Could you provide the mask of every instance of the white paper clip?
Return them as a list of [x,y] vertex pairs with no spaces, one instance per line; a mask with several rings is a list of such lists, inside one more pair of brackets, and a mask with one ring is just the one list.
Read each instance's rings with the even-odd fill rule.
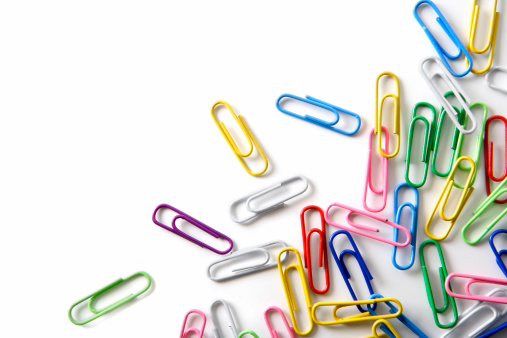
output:
[[231,311],[226,301],[221,299],[217,299],[211,306],[210,311],[210,316],[214,326],[213,332],[215,338],[224,338],[224,337],[220,329],[219,321],[217,317],[217,313],[216,308],[221,305],[223,306],[226,314],[228,318],[228,323],[227,325],[230,329],[234,338],[238,337],[238,330]]
[[485,77],[487,85],[491,88],[501,92],[505,94],[507,94],[507,86],[505,87],[501,87],[497,85],[496,85],[490,80],[490,76],[496,72],[505,73],[507,76],[507,68],[497,67],[499,66],[494,66],[487,72]]

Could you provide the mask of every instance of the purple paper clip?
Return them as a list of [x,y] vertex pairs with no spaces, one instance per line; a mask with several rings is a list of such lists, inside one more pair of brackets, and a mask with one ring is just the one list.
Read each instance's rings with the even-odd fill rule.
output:
[[[167,204],[160,204],[155,210],[152,217],[152,221],[157,225],[198,245],[209,250],[221,255],[229,253],[233,247],[233,243],[231,239],[225,235],[219,232],[194,218],[187,214]],[[198,228],[210,235],[217,238],[225,239],[230,245],[226,250],[222,251],[216,249],[189,235],[177,228],[176,223],[177,219],[182,219],[193,225]],[[172,227],[157,221],[156,216],[157,212],[163,208],[167,208],[177,213],[177,215],[173,218],[172,223]]]

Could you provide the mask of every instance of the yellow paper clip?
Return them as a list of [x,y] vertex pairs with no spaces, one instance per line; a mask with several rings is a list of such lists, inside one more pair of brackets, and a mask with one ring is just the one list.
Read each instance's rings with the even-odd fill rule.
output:
[[[442,193],[425,225],[425,232],[431,239],[439,241],[447,238],[453,226],[457,220],[463,208],[474,189],[472,186],[473,184],[473,178],[475,174],[476,166],[475,162],[469,157],[465,156],[461,156],[456,160],[444,186]],[[454,175],[460,163],[465,160],[470,162],[470,171],[465,184],[462,189],[463,191],[458,202],[455,210],[450,216],[446,216],[444,210],[454,185]],[[445,221],[449,221],[452,222],[443,236],[438,237],[430,233],[429,228],[436,211],[442,201],[442,204],[439,211],[440,217]]]
[[[390,72],[383,72],[377,77],[376,88],[376,107],[375,124],[374,131],[378,138],[378,150],[381,155],[386,158],[391,158],[397,155],[399,151],[400,147],[400,85],[397,76]],[[394,151],[390,154],[386,154],[383,150],[381,146],[383,144],[382,139],[382,113],[384,102],[388,97],[392,98],[394,101],[394,128],[393,132],[396,136],[396,147]],[[379,105],[379,85],[380,79],[384,76],[389,76],[395,81],[397,89],[396,88],[396,93],[388,93],[383,96]]]
[[372,327],[372,331],[373,335],[364,338],[386,338],[391,337],[387,334],[382,334],[378,335],[377,330],[379,326],[383,325],[387,326],[387,327],[392,335],[396,338],[401,338],[400,336],[394,328],[387,320],[383,319],[378,319],[380,320],[375,321]]
[[[289,247],[290,248],[285,248],[280,251],[277,258],[278,266],[287,301],[290,315],[292,320],[294,330],[298,336],[305,336],[310,334],[314,327],[314,323],[312,319],[311,312],[312,305],[307,283],[303,268],[303,266],[299,252],[295,248]],[[310,327],[306,331],[302,332],[299,327],[293,311],[297,311],[297,306],[294,297],[289,278],[289,271],[294,268],[298,271],[302,285],[310,323]],[[295,253],[297,258],[298,263],[288,265],[283,271],[281,255],[290,251]]]
[[[467,49],[471,52],[478,54],[485,54],[489,49],[490,53],[488,60],[488,62],[485,68],[481,70],[476,70],[472,68],[471,71],[476,74],[482,74],[490,69],[493,61],[496,37],[500,13],[496,11],[497,5],[497,0],[494,0],[490,26],[489,30],[489,34],[484,48],[480,49],[475,47],[475,39],[479,14],[480,7],[477,3],[477,0],[474,0],[473,5],[473,11],[471,20],[470,31],[467,43]],[[467,65],[468,67],[468,60],[466,60]]]
[[[236,115],[230,105],[224,101],[218,101],[211,107],[211,114],[213,119],[223,136],[243,167],[250,175],[257,176],[261,175],[268,169],[268,160],[241,115]],[[218,121],[215,115],[215,107],[220,104],[224,105],[229,111],[241,129],[245,137],[248,144],[248,151],[242,152],[223,123]],[[243,159],[250,156],[253,151],[253,144],[257,149],[259,154],[262,158],[264,162],[264,167],[261,171],[255,172],[251,171]]]

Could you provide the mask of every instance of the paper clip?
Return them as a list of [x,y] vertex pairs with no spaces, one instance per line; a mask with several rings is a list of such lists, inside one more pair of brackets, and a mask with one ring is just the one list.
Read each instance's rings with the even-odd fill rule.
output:
[[[357,234],[395,246],[404,247],[410,243],[411,239],[409,230],[380,216],[369,213],[338,203],[332,203],[326,210],[325,215],[325,219],[328,224]],[[376,233],[380,230],[375,227],[363,224],[359,224],[352,221],[350,217],[354,214],[359,214],[381,222],[382,223],[398,229],[406,233],[406,240],[402,243],[395,242],[386,238],[371,234],[370,232]],[[329,216],[329,212],[332,207],[338,207],[348,211],[346,218],[348,225],[339,224],[331,220]],[[361,229],[366,230],[366,231],[359,230]]]
[[[282,241],[274,241],[256,247],[232,252],[226,257],[209,265],[207,272],[209,278],[214,281],[222,281],[231,279],[264,270],[273,267],[277,266],[276,256],[272,257],[268,251],[269,248],[275,248],[277,253],[280,250],[287,247],[286,243]],[[254,263],[247,266],[244,266],[231,269],[231,265],[236,261],[240,262],[252,257],[255,258],[259,256],[263,259],[256,263]],[[220,269],[221,265],[229,268],[226,274],[214,274],[215,271]],[[286,254],[282,260],[282,262],[286,260],[287,256]]]
[[[301,194],[307,190],[308,186],[308,182],[306,178],[302,176],[296,176],[278,183],[262,190],[239,199],[230,205],[230,216],[233,221],[241,224],[249,222],[263,214],[274,210],[283,207],[285,202]],[[277,190],[283,190],[283,187],[299,180],[303,184],[302,188],[289,196],[285,196],[282,194],[278,194],[280,197],[269,205],[264,207],[256,207],[251,204],[256,201],[254,200],[264,197],[270,193]],[[252,214],[242,219],[237,218],[235,214],[235,209],[240,205],[245,205],[246,209]]]
[[473,12],[471,22],[470,31],[467,43],[467,49],[471,52],[478,54],[483,54],[490,50],[490,54],[488,59],[488,63],[484,69],[480,70],[476,70],[472,68],[471,71],[476,74],[482,74],[490,69],[493,61],[497,30],[500,13],[496,12],[497,4],[497,0],[494,0],[493,10],[491,17],[491,21],[488,38],[485,47],[481,49],[475,48],[475,38],[479,13],[480,6],[477,5],[477,0],[474,0],[473,5]]
[[[501,297],[487,296],[475,295],[471,293],[470,288],[472,284],[486,284],[507,285],[507,279],[503,279],[481,276],[459,273],[452,273],[447,276],[445,283],[445,287],[448,294],[453,297],[471,300],[475,300],[489,302],[504,304],[507,304],[507,296]],[[465,294],[459,294],[452,291],[449,286],[452,278],[463,278],[468,279],[464,287]]]
[[216,308],[220,306],[223,306],[225,312],[228,318],[228,322],[227,326],[228,326],[232,333],[233,337],[238,337],[238,330],[233,316],[230,308],[227,302],[222,299],[218,299],[212,303],[210,310],[210,316],[214,326],[213,332],[215,338],[223,338],[224,336],[220,328]]
[[255,338],[259,338],[259,337],[254,331],[250,330],[248,330],[241,332],[238,336],[237,338],[240,338],[247,335],[250,335]]
[[[468,244],[473,245],[478,243],[507,213],[507,207],[504,207],[504,210],[489,223],[476,239],[470,240],[466,238],[466,232],[469,227],[487,210],[493,205],[495,200],[507,191],[507,187],[503,189],[503,187],[507,182],[507,177],[501,183],[486,199],[474,212],[473,216],[463,227],[461,233],[463,240]],[[488,220],[492,217],[488,216]]]
[[[445,68],[440,60],[434,57],[430,57],[422,61],[419,68],[422,76],[431,90],[439,101],[451,120],[462,134],[468,134],[475,131],[477,122],[467,104],[471,101],[459,86],[457,82],[453,79]],[[458,111],[453,106],[439,90],[435,84],[435,80],[439,78],[442,79],[447,85],[453,93],[460,105],[464,110],[465,114],[468,115],[472,124],[470,128],[465,130],[458,119]],[[437,71],[432,73],[431,75],[426,72],[425,66],[428,62],[432,62],[440,69]]]
[[507,268],[503,262],[502,257],[502,255],[506,255],[507,253],[507,249],[505,249],[497,250],[495,245],[494,244],[494,238],[501,233],[507,234],[507,230],[503,229],[499,229],[492,233],[491,237],[490,235],[489,243],[494,254],[496,259],[497,264],[501,270],[503,274],[507,277]]
[[[394,157],[398,154],[400,147],[400,88],[399,81],[395,74],[388,72],[383,72],[377,77],[376,86],[376,107],[375,124],[374,131],[378,136],[377,143],[378,141],[378,150],[381,155],[386,158],[390,158]],[[389,154],[384,153],[389,149],[384,150],[381,146],[382,144],[382,140],[381,131],[383,130],[382,121],[383,109],[384,101],[389,97],[394,100],[394,125],[393,134],[397,135],[396,138],[396,147],[393,153]],[[396,93],[389,93],[384,95],[380,101],[379,105],[379,85],[380,79],[384,76],[389,76],[395,81],[396,85]],[[387,128],[385,132],[387,136],[388,134]],[[388,140],[386,140],[386,141],[388,145]]]
[[[371,281],[373,278],[365,262],[350,233],[344,230],[337,230],[331,237],[329,241],[329,245],[331,252],[343,278],[349,291],[349,292],[353,299],[357,301],[358,299],[351,285],[350,280],[351,276],[345,264],[344,257],[347,254],[352,255],[356,260],[361,270],[368,289],[370,295],[374,293],[371,283]],[[353,248],[353,250],[347,249],[343,250],[338,257],[333,242],[336,236],[341,234],[346,235],[349,241]],[[359,305],[356,306],[360,312],[366,312],[369,310],[363,308]]]
[[487,85],[491,88],[495,90],[499,91],[505,94],[507,94],[507,88],[499,86],[493,83],[490,79],[491,75],[498,72],[502,73],[507,74],[507,68],[497,67],[499,66],[493,66],[487,73],[485,77]]
[[[121,278],[118,279],[104,287],[93,293],[74,303],[70,308],[68,312],[68,317],[71,322],[76,325],[84,325],[102,316],[131,301],[148,290],[150,287],[152,282],[151,277],[145,272],[141,271],[133,274],[125,279]],[[147,280],[147,284],[144,288],[137,292],[129,295],[99,310],[94,308],[93,304],[98,298],[119,286],[139,276],[143,276]],[[73,318],[72,313],[73,309],[85,301],[87,301],[87,307],[90,312],[95,314],[89,318],[80,321]]]
[[[278,267],[286,297],[293,326],[295,333],[300,336],[305,336],[309,334],[313,331],[314,325],[311,315],[311,311],[312,305],[310,295],[307,284],[300,255],[298,251],[294,248],[283,248],[278,255],[277,262],[278,260]],[[305,331],[301,331],[296,321],[294,311],[297,311],[297,307],[292,288],[290,284],[289,273],[291,269],[295,269],[298,272],[303,289],[309,321],[310,327]],[[296,256],[297,260],[297,264],[290,264],[283,271],[281,255],[286,252],[293,252]]]
[[[191,310],[186,314],[180,334],[180,338],[186,338],[192,333],[194,333],[198,338],[202,338],[204,333],[204,329],[206,324],[206,316],[203,312],[199,310],[195,309]],[[199,315],[202,319],[202,324],[200,328],[192,327],[185,330],[186,325],[188,320],[188,318],[191,314],[195,314]]]
[[[435,323],[438,327],[443,329],[453,327],[456,323],[458,319],[457,309],[455,299],[447,293],[444,286],[445,280],[448,274],[442,250],[438,242],[430,239],[423,242],[420,246],[419,251],[421,264],[424,280],[428,301],[432,311]],[[438,252],[440,259],[439,275],[440,277],[444,303],[442,307],[437,308],[435,302],[424,255],[424,248],[430,244],[435,246]],[[451,305],[453,313],[453,320],[447,324],[441,324],[438,318],[438,314],[444,313],[449,307]]]
[[[306,98],[300,97],[290,94],[283,94],[277,99],[276,106],[279,111],[292,116],[306,121],[336,132],[349,136],[354,134],[360,129],[361,121],[359,115],[344,109],[325,102],[310,96],[306,96]],[[331,112],[336,117],[331,121],[326,121],[307,114],[303,115],[297,114],[280,107],[280,102],[283,98],[296,100],[325,109]],[[352,131],[348,131],[334,127],[338,123],[341,113],[352,116],[357,120],[357,125]]]
[[270,321],[268,317],[268,313],[273,311],[278,313],[281,317],[284,325],[286,329],[286,332],[289,338],[296,338],[294,331],[294,329],[288,322],[282,310],[279,308],[275,306],[270,306],[264,313],[264,315],[265,321],[271,335],[271,338],[279,338],[279,336],[277,330],[273,329],[273,328]]
[[[411,241],[410,243],[411,247],[411,258],[409,263],[401,267],[396,261],[396,255],[398,247],[394,246],[393,249],[392,258],[392,262],[395,267],[400,270],[405,270],[410,268],[414,264],[415,258],[417,227],[418,213],[419,195],[417,189],[411,186],[406,183],[401,183],[395,188],[394,195],[394,223],[400,224],[401,214],[404,208],[409,208],[411,215],[411,223],[410,227]],[[414,205],[408,202],[404,202],[400,206],[398,202],[399,190],[404,187],[410,189],[414,192],[414,196],[415,200]],[[393,240],[398,243],[398,238],[399,232],[398,228],[394,228],[393,235]]]
[[[423,0],[416,3],[413,14],[415,18],[425,32],[447,70],[455,77],[462,77],[468,74],[472,68],[472,60],[471,56],[465,47],[461,42],[440,11],[432,1],[427,0]],[[436,20],[442,28],[443,30],[459,51],[456,55],[452,55],[443,48],[429,30],[426,25],[419,16],[417,12],[419,8],[422,4],[426,4],[430,6],[437,16]],[[455,72],[450,65],[447,59],[452,60],[457,60],[463,54],[467,62],[467,68],[464,72],[458,73]]]
[[[236,115],[230,105],[224,101],[218,101],[211,107],[211,115],[215,123],[235,155],[243,167],[250,175],[257,176],[261,175],[268,169],[268,161],[263,151],[241,115]],[[215,115],[215,107],[220,104],[224,105],[229,111],[241,129],[245,137],[248,144],[248,151],[244,152],[241,151],[229,132],[224,123],[218,121]],[[264,164],[264,168],[260,171],[254,172],[249,169],[244,159],[250,156],[253,151],[253,144],[257,149],[259,154],[263,160]]]
[[[375,321],[372,327],[373,338],[382,338],[386,337],[395,338],[401,338],[401,337],[394,328],[387,320],[383,319],[378,319],[380,320]],[[384,334],[378,335],[377,330],[379,326],[380,326],[383,331],[387,331],[388,329],[389,334]]]
[[[490,180],[497,182],[499,182],[507,178],[507,119],[500,115],[495,115],[488,118],[485,125],[484,142],[484,150],[485,166],[486,190],[488,197],[491,193]],[[494,176],[493,169],[493,142],[489,142],[489,124],[494,121],[498,120],[502,122],[504,126],[504,141],[506,146],[502,147],[504,148],[505,163],[504,166],[503,174],[499,177]],[[499,204],[503,204],[507,203],[507,198],[503,200],[495,200],[495,203]]]
[[[425,232],[431,239],[438,240],[443,240],[447,238],[465,205],[474,189],[472,186],[472,179],[475,173],[476,167],[474,162],[468,156],[463,156],[457,159],[447,179],[441,194],[432,212],[425,225]],[[453,188],[455,186],[454,175],[458,167],[460,162],[465,160],[471,163],[471,170],[464,186],[463,191],[458,202],[455,210],[450,216],[446,216],[444,211]],[[442,236],[438,237],[432,234],[429,229],[434,216],[440,205],[439,214],[442,220],[451,222],[450,224],[445,232]]]
[[[367,167],[365,188],[364,190],[363,207],[367,210],[371,212],[378,212],[382,211],[385,207],[387,198],[388,174],[388,158],[382,157],[383,184],[382,188],[378,189],[373,186],[371,174],[372,170],[372,158],[373,154],[372,149],[372,137],[375,130],[373,128],[370,133],[369,142],[368,160]],[[370,190],[373,194],[382,195],[382,204],[377,208],[368,207],[367,202],[368,190]],[[382,126],[382,131],[385,135],[385,140],[384,151],[389,151],[389,137],[387,128]]]
[[[308,277],[309,285],[312,291],[318,294],[325,294],[329,289],[329,272],[327,251],[326,242],[326,234],[324,214],[323,210],[319,207],[314,205],[310,205],[301,210],[300,217],[302,232],[304,253],[303,258],[305,266],[308,270]],[[311,249],[310,247],[311,237],[314,232],[319,236],[319,243],[318,254],[319,252],[318,266],[324,268],[325,280],[325,287],[321,290],[316,289],[314,285],[311,258]],[[321,229],[313,228],[306,234],[305,213],[309,210],[315,210],[319,213],[321,221]]]
[[477,337],[478,338],[487,338],[492,336],[502,330],[506,328],[507,328],[507,322],[504,322],[504,323]]
[[[231,239],[225,235],[210,227],[187,214],[167,204],[159,204],[156,208],[152,216],[152,221],[157,225],[197,245],[216,253],[221,255],[226,254],[231,251],[233,247],[233,243]],[[179,218],[180,219],[184,220],[198,228],[208,234],[214,237],[226,240],[230,245],[226,250],[221,251],[208,245],[193,237],[185,233],[178,228],[177,229],[176,222]],[[173,218],[172,222],[172,226],[165,225],[157,220],[156,217],[158,211],[164,208],[170,209],[178,214]]]
[[[425,184],[427,177],[428,169],[430,161],[430,157],[433,147],[435,137],[436,113],[435,109],[431,104],[424,102],[418,102],[413,109],[412,118],[410,123],[407,150],[405,172],[405,180],[411,187],[418,188]],[[424,163],[423,175],[422,180],[418,183],[412,182],[409,177],[409,171],[414,131],[419,120],[424,124],[424,132],[422,146],[421,162]],[[432,115],[431,124],[426,117],[417,115],[417,110],[422,107],[429,108]]]

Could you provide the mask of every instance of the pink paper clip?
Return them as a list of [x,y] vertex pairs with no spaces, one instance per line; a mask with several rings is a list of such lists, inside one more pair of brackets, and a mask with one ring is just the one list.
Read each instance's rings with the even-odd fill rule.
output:
[[[445,283],[445,288],[448,294],[453,297],[458,298],[481,301],[499,303],[503,304],[507,304],[507,297],[496,297],[490,296],[474,295],[470,290],[471,285],[475,283],[489,284],[502,285],[507,286],[507,279],[503,279],[488,277],[465,274],[459,273],[452,273],[447,276]],[[465,294],[459,294],[452,292],[450,286],[450,282],[453,277],[461,278],[465,278],[469,279],[466,283],[464,288]]]
[[[337,203],[332,203],[327,209],[325,213],[325,219],[328,224],[339,228],[389,244],[399,247],[405,247],[410,243],[411,239],[410,231],[405,227],[389,221],[386,219],[370,213]],[[400,230],[406,234],[406,240],[402,243],[397,242],[378,236],[365,231],[373,232],[379,232],[379,229],[372,226],[355,223],[349,218],[355,213],[368,217]],[[332,221],[329,217],[329,211],[334,206],[348,210],[346,220],[349,225],[343,225]],[[367,231],[358,230],[360,229],[366,230]],[[392,233],[390,229],[388,233]]]
[[[203,312],[199,310],[193,309],[188,312],[185,317],[184,320],[180,335],[180,338],[186,338],[192,333],[194,333],[198,338],[202,338],[203,336],[204,330],[206,323],[206,316]],[[200,329],[193,327],[191,327],[185,330],[185,329],[188,319],[189,316],[194,313],[199,315],[202,317],[203,321]]]
[[273,329],[268,317],[268,313],[271,311],[274,311],[279,313],[286,328],[289,338],[296,338],[296,336],[293,328],[288,322],[282,310],[279,308],[275,306],[271,306],[265,311],[264,315],[265,321],[270,333],[272,338],[279,338],[277,331]]
[[[372,158],[373,154],[378,154],[378,152],[372,151],[372,137],[374,133],[375,129],[370,132],[369,141],[368,160],[367,167],[365,187],[364,191],[363,208],[371,212],[379,212],[383,210],[386,205],[387,195],[388,173],[388,158],[382,156],[383,186],[382,188],[378,189],[373,186],[372,181],[371,174],[372,170],[371,166]],[[382,205],[378,208],[373,208],[368,206],[367,203],[368,190],[377,195],[382,195]],[[382,131],[385,135],[385,144],[383,148],[384,153],[389,151],[389,135],[388,131],[386,127],[382,126]]]

